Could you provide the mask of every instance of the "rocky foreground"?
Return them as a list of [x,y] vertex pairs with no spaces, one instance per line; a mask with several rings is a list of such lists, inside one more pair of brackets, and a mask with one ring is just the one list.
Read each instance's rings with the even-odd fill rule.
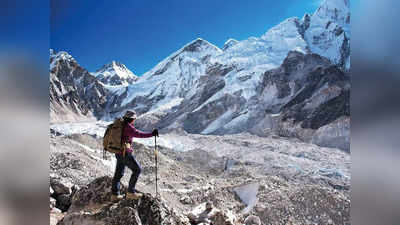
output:
[[[50,224],[231,224],[350,224],[350,155],[337,149],[323,148],[291,139],[286,139],[274,136],[262,138],[246,134],[217,136],[180,133],[165,134],[160,137],[158,173],[159,197],[155,196],[155,167],[152,140],[142,139],[134,143],[135,154],[143,169],[137,188],[146,194],[140,201],[123,200],[118,203],[110,202],[110,190],[115,161],[110,153],[107,160],[102,159],[101,140],[98,136],[86,134],[71,134],[67,135],[53,131],[50,138]],[[131,172],[127,169],[122,182],[126,185]]]

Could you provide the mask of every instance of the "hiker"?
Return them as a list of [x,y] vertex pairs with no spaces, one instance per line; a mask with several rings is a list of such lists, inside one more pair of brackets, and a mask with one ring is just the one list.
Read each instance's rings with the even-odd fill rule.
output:
[[143,195],[137,192],[135,188],[138,178],[141,172],[141,168],[140,165],[132,154],[133,149],[131,147],[132,137],[141,138],[147,138],[155,136],[158,136],[158,130],[154,129],[151,133],[145,133],[136,129],[134,126],[134,123],[136,118],[136,112],[128,110],[123,117],[124,122],[124,126],[122,132],[122,143],[125,144],[125,152],[121,153],[114,153],[117,160],[115,172],[112,182],[112,194],[111,201],[118,201],[124,197],[120,194],[120,181],[124,174],[125,166],[127,166],[132,171],[126,196],[127,199],[138,199]]

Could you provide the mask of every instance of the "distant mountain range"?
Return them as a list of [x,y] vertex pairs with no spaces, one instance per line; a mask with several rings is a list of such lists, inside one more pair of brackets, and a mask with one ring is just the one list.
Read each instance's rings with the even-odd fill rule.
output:
[[272,28],[259,38],[253,37],[240,41],[229,39],[221,49],[201,38],[192,41],[166,58],[140,77],[135,75],[121,63],[111,62],[94,73],[90,73],[78,64],[74,58],[67,53],[50,51],[50,105],[52,122],[59,122],[96,119],[110,120],[121,115],[127,109],[134,109],[142,115],[138,123],[144,130],[159,126],[163,131],[174,130],[183,130],[190,133],[221,134],[248,132],[263,136],[274,134],[282,136],[294,137],[323,146],[336,147],[349,151],[349,134],[350,120],[349,116],[350,68],[350,13],[348,0],[324,0],[313,15],[306,14],[302,19],[290,18]]

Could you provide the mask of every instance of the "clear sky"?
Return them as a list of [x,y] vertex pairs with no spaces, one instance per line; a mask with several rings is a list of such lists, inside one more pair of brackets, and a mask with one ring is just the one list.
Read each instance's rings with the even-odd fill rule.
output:
[[221,47],[228,38],[243,40],[251,36],[260,36],[273,26],[287,18],[295,16],[301,18],[306,12],[313,13],[318,7],[320,0],[237,0],[231,1],[215,0],[174,0],[142,1],[136,0],[114,1],[84,0],[51,0],[50,47],[57,51],[66,50],[85,68],[92,72],[114,59],[124,64],[136,74],[140,75],[152,68],[163,59],[189,42],[199,37]]

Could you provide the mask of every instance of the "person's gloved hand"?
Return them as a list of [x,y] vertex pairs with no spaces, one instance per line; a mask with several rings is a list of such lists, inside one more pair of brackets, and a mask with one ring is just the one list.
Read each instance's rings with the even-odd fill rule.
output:
[[157,136],[158,137],[159,136],[158,129],[153,129],[152,134],[153,136]]

